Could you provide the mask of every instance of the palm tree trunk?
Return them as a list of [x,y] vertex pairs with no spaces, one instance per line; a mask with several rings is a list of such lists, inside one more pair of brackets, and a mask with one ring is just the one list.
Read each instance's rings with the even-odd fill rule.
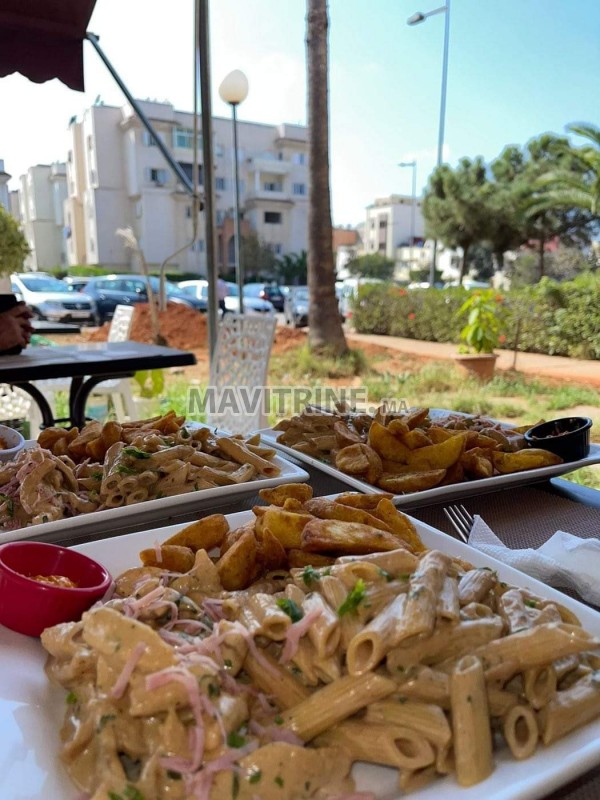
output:
[[539,273],[540,279],[544,277],[545,271],[545,238],[541,232],[539,242]]
[[463,255],[460,266],[459,279],[459,285],[462,286],[462,285],[466,271],[468,254],[469,253],[470,245],[468,244],[463,246]]
[[327,349],[340,356],[348,350],[343,330],[335,290],[335,271],[333,257],[329,172],[328,74],[328,23],[327,0],[307,0],[307,24],[306,33],[308,85],[309,169],[310,183],[308,221],[308,281],[310,297],[309,345],[313,349]]

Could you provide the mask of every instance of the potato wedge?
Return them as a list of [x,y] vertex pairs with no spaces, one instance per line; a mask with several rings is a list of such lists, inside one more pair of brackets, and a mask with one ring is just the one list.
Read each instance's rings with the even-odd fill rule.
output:
[[418,408],[413,410],[403,418],[410,430],[414,429],[421,426],[427,418],[429,413],[429,408]]
[[287,567],[288,560],[286,552],[284,548],[277,537],[272,533],[268,527],[264,527],[257,536],[257,560],[265,571],[278,570]]
[[441,486],[450,485],[461,482],[465,480],[465,472],[460,460],[447,469],[445,477],[438,485]]
[[381,458],[396,462],[405,463],[408,455],[408,446],[386,428],[376,421],[374,421],[370,428],[368,436],[368,443],[371,448],[376,451]]
[[438,444],[448,439],[457,434],[457,432],[444,428],[440,426],[433,425],[428,429],[427,434],[433,444]]
[[408,455],[408,464],[414,467],[415,471],[422,470],[435,470],[446,469],[459,460],[464,450],[465,444],[465,439],[462,435],[453,437],[444,442],[437,444],[426,446],[413,451]]
[[145,579],[159,578],[165,570],[158,567],[147,566],[145,567],[137,567],[131,568],[120,574],[115,580],[115,595],[122,597],[128,597],[135,593],[136,586],[140,586]]
[[437,470],[414,471],[402,474],[392,475],[385,475],[380,478],[378,482],[379,487],[397,494],[403,494],[421,491],[435,487],[443,480],[446,474],[446,469],[439,469]]
[[223,588],[229,591],[246,588],[252,581],[256,571],[257,547],[257,542],[253,531],[247,528],[240,537],[217,562],[217,569]]
[[558,456],[546,450],[535,448],[529,448],[518,452],[508,453],[497,451],[493,451],[493,463],[496,470],[503,474],[508,474],[542,467],[555,465],[563,463],[563,460]]
[[376,508],[381,499],[391,499],[393,495],[389,493],[370,494],[354,493],[349,492],[338,495],[335,499],[336,503],[366,510],[370,510]]
[[[489,477],[493,476],[494,468],[491,456],[482,455],[482,448],[473,448],[475,449],[465,451],[460,460],[460,463],[464,469],[465,473],[469,476],[477,479]],[[486,452],[491,453],[491,451]]]
[[387,426],[387,430],[395,436],[399,436],[400,437],[408,432],[409,428],[407,424],[404,420],[398,418],[390,421]]
[[268,528],[285,549],[301,547],[301,537],[304,527],[314,518],[309,514],[287,511],[274,507],[267,510],[260,519],[260,526],[261,531]]
[[301,513],[304,505],[301,501],[294,498],[287,498],[283,505],[283,510],[297,512]]
[[425,548],[412,521],[404,514],[398,510],[391,500],[387,499],[382,499],[378,505],[375,512],[377,516],[388,524],[393,534],[400,538],[403,544],[406,543],[414,553],[424,552]]
[[[415,428],[410,430],[402,436],[402,442],[409,450],[413,450],[427,446],[432,444],[432,440],[428,436],[421,428]],[[408,461],[407,457],[406,461]]]
[[334,427],[334,431],[338,448],[342,448],[357,443],[361,443],[361,438],[359,434],[351,430],[346,423],[340,421],[335,423]]
[[364,444],[355,444],[342,449],[336,454],[335,463],[337,468],[348,474],[355,475],[362,475],[367,482],[374,483],[383,472],[383,468],[380,456],[376,452],[372,447]]
[[259,490],[259,497],[269,504],[279,506],[283,506],[286,499],[293,498],[303,502],[312,498],[313,494],[312,487],[307,484],[297,483],[292,483],[281,485],[276,487],[263,489]]
[[224,556],[244,534],[249,531],[254,535],[258,520],[254,521],[251,521],[242,526],[227,533],[220,548],[220,553],[221,557]]
[[397,537],[390,533],[358,522],[344,522],[336,520],[330,520],[312,519],[305,527],[302,533],[302,549],[311,552],[317,552],[349,554],[358,554],[398,549],[402,544]]
[[308,552],[304,550],[292,548],[287,552],[289,567],[290,569],[297,568],[303,568],[307,566],[311,566],[315,568],[331,566],[335,561],[335,557],[313,552]]
[[190,570],[194,565],[195,558],[192,550],[187,547],[176,545],[163,545],[160,546],[160,556],[155,548],[149,548],[140,552],[139,556],[144,566],[159,567],[164,571],[168,571],[184,573]]
[[226,535],[229,531],[229,525],[225,516],[220,514],[212,514],[188,525],[165,541],[163,545],[177,545],[190,548],[195,553],[200,549],[204,549],[208,552],[215,547],[220,547]]
[[392,531],[387,523],[363,509],[350,507],[325,498],[315,498],[305,503],[304,507],[307,512],[320,519],[332,519],[350,522],[357,522],[377,528],[381,530]]

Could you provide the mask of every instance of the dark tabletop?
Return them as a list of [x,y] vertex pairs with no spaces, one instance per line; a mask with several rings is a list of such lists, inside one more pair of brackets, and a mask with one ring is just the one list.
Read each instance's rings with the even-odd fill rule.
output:
[[75,334],[80,333],[81,329],[80,325],[74,324],[58,323],[41,320],[32,320],[31,323],[35,333],[44,335],[53,334]]
[[50,348],[28,348],[18,355],[0,356],[0,380],[8,383],[67,377],[127,374],[133,373],[141,369],[160,369],[168,367],[193,365],[197,362],[193,353],[169,348],[129,341],[127,342],[105,342],[58,346]]

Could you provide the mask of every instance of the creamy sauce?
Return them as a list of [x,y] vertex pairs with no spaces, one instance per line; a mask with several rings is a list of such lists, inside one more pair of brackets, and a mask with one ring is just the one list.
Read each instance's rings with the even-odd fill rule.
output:
[[59,575],[37,575],[35,576],[28,576],[33,580],[45,584],[61,588],[78,588],[78,584],[65,576]]

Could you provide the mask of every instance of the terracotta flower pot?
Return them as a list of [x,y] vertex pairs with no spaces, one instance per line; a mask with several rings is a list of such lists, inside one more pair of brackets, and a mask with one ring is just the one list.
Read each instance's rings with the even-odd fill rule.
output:
[[488,382],[493,378],[495,369],[495,363],[498,356],[494,353],[483,353],[477,354],[473,353],[471,354],[458,354],[454,357],[457,364],[466,374],[476,376],[481,382]]

